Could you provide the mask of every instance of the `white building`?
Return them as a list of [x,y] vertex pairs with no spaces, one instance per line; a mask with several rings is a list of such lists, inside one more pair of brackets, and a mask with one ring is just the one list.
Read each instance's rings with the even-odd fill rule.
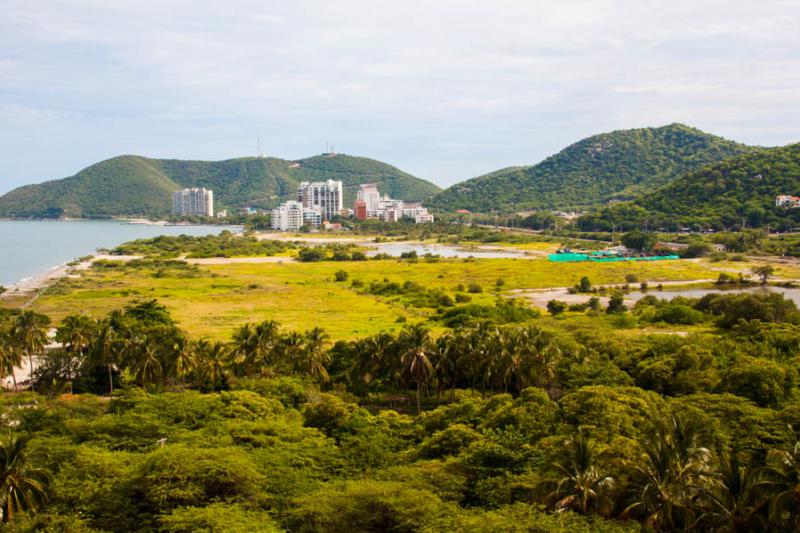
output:
[[403,218],[412,219],[416,223],[434,222],[434,216],[419,202],[407,202],[391,198],[387,195],[381,197],[375,184],[360,184],[354,207],[354,214],[359,220],[378,219],[385,222],[396,222]]
[[381,198],[377,187],[375,183],[360,184],[357,194],[357,200],[362,200],[365,206],[367,218],[376,218]]
[[404,218],[413,219],[416,224],[434,222],[433,214],[429,213],[427,209],[423,207],[420,203],[406,203],[402,209],[402,217]]
[[791,209],[800,207],[800,197],[788,195],[777,195],[775,203],[776,207],[790,208]]
[[302,226],[307,224],[314,227],[318,227],[322,224],[323,216],[320,208],[305,208],[299,201],[287,201],[271,211],[271,229],[281,231],[296,231],[300,230]]
[[342,181],[336,180],[328,180],[323,182],[302,182],[298,188],[298,201],[306,208],[320,208],[324,220],[330,220],[337,216],[343,208],[343,188]]
[[213,190],[202,188],[187,188],[173,193],[173,205],[172,214],[178,216],[199,216],[214,217],[213,198]]

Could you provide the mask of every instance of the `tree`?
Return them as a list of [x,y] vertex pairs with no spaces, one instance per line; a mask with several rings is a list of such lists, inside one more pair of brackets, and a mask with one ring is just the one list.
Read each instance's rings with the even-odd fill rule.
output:
[[708,504],[702,521],[703,525],[710,526],[715,531],[730,533],[745,531],[767,530],[766,525],[755,512],[756,508],[752,504],[758,470],[740,465],[737,453],[731,451],[720,463],[712,490],[705,494]]
[[624,303],[624,295],[620,292],[614,292],[609,299],[609,302],[606,311],[609,314],[616,314],[623,313],[627,310],[627,306]]
[[196,371],[201,382],[213,390],[220,390],[227,387],[227,375],[231,352],[225,344],[220,342],[211,343],[205,340],[200,340],[195,342]]
[[655,234],[651,233],[647,233],[636,230],[624,234],[621,240],[622,244],[627,248],[639,252],[644,252],[651,251],[655,246],[657,239]]
[[587,276],[583,276],[580,280],[577,288],[578,292],[585,293],[591,292],[592,288],[591,282]]
[[568,509],[584,514],[594,511],[607,516],[613,506],[613,502],[610,496],[616,485],[613,477],[604,473],[597,463],[595,447],[583,430],[579,428],[576,434],[564,440],[559,451],[560,460],[553,464],[554,473],[559,476],[555,489],[549,494],[547,499],[552,502],[556,511]]
[[33,354],[42,352],[47,342],[47,327],[50,322],[49,317],[30,310],[23,310],[15,319],[12,329],[12,338],[24,354],[28,356],[30,368],[31,389],[35,391],[34,371]]
[[776,449],[769,452],[766,466],[759,471],[759,480],[755,485],[755,490],[769,493],[769,517],[771,524],[779,530],[800,530],[800,442],[797,442],[790,450]]
[[697,511],[693,500],[711,481],[711,451],[700,443],[701,434],[696,421],[688,422],[674,413],[665,420],[661,419],[654,421],[651,433],[643,444],[644,452],[638,461],[628,463],[633,475],[631,496],[633,501],[622,513],[622,518],[638,515],[646,526],[658,531],[673,531],[692,528],[697,518]]
[[421,391],[429,377],[434,371],[429,357],[432,343],[429,330],[418,324],[408,326],[401,332],[399,340],[402,347],[401,363],[405,374],[411,377],[416,383],[416,395],[417,413],[421,413]]
[[13,380],[15,393],[18,389],[16,378],[15,368],[21,364],[22,355],[15,342],[12,336],[12,325],[11,321],[0,321],[0,370],[6,375],[11,375]]
[[299,351],[300,356],[295,362],[296,367],[310,376],[320,385],[329,382],[329,375],[325,365],[330,362],[330,357],[326,349],[330,337],[320,327],[315,327],[304,334],[302,347]]
[[23,438],[14,438],[10,434],[0,442],[0,506],[2,510],[2,523],[9,523],[17,513],[24,511],[35,512],[41,503],[46,500],[46,494],[44,488],[46,476],[44,471],[30,465],[27,453],[27,440]]
[[565,302],[557,300],[550,300],[547,304],[547,309],[550,314],[554,316],[564,313],[568,309],[568,305]]
[[[79,362],[83,362],[85,351],[96,332],[98,326],[97,321],[85,315],[71,315],[66,317],[56,331],[56,340],[61,343],[74,359],[76,353]],[[72,375],[68,375],[67,378],[70,382],[70,392],[72,392]],[[71,368],[68,364],[67,368]]]
[[762,285],[766,285],[770,277],[774,274],[775,270],[773,266],[769,265],[762,265],[751,268],[751,272],[759,277]]
[[114,390],[113,372],[114,366],[118,359],[117,348],[118,341],[117,332],[114,325],[120,318],[119,311],[110,313],[108,317],[100,322],[98,325],[95,336],[89,348],[89,355],[94,364],[102,367],[106,367],[109,383],[109,394],[113,394]]

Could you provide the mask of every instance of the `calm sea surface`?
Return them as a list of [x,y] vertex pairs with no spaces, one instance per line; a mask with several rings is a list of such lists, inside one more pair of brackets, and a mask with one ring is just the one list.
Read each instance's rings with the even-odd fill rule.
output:
[[27,277],[43,273],[51,268],[92,253],[99,248],[110,248],[134,239],[154,237],[160,235],[177,235],[184,234],[196,236],[218,233],[224,229],[235,231],[241,228],[226,226],[153,226],[141,224],[133,224],[117,221],[0,221],[0,285],[8,285]]

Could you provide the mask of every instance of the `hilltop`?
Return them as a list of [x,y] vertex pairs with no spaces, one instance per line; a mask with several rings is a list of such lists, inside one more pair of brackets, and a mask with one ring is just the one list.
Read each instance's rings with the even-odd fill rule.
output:
[[535,165],[506,168],[456,184],[434,197],[429,205],[444,210],[467,209],[478,212],[498,211],[510,212],[528,209],[564,209],[579,208],[601,204],[611,200],[630,199],[643,192],[662,186],[686,172],[748,151],[753,148],[680,124],[672,124],[663,127],[622,130],[592,136],[571,145],[554,155]]
[[205,187],[213,189],[217,209],[249,207],[269,208],[284,200],[294,198],[297,186],[301,181],[335,179],[343,180],[345,190],[345,205],[351,204],[355,196],[356,186],[361,183],[377,182],[382,193],[404,200],[425,200],[441,190],[436,185],[406,173],[390,165],[371,159],[340,154],[334,155],[325,154],[294,161],[270,157],[258,158],[242,158],[219,161],[197,161],[166,159],[154,159],[131,155],[120,156],[97,163],[68,178],[20,187],[0,197],[0,217],[17,217],[22,218],[57,217],[166,216],[170,212],[172,191],[185,187]]
[[800,195],[800,143],[783,147],[762,149],[742,155],[690,172],[658,190],[641,196],[633,201],[610,206],[586,217],[582,224],[585,228],[631,227],[647,224],[651,227],[675,228],[679,226],[720,229],[738,226],[744,223],[748,227],[761,227],[769,225],[774,229],[788,229],[800,223],[800,209],[787,209],[774,206],[777,195]]

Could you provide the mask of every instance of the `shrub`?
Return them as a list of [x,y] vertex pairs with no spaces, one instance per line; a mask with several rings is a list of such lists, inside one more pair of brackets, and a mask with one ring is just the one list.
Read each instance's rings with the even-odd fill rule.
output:
[[343,270],[339,270],[335,272],[335,281],[339,282],[343,282],[347,280],[349,276],[347,272]]
[[627,307],[624,303],[624,298],[622,293],[617,291],[612,294],[609,300],[609,303],[607,307],[606,312],[610,314],[623,313],[627,311]]
[[473,294],[478,293],[482,293],[483,289],[479,284],[475,283],[470,283],[468,287],[468,292]]
[[568,309],[568,305],[565,302],[557,300],[550,300],[547,304],[547,309],[550,314],[554,316],[564,313]]

